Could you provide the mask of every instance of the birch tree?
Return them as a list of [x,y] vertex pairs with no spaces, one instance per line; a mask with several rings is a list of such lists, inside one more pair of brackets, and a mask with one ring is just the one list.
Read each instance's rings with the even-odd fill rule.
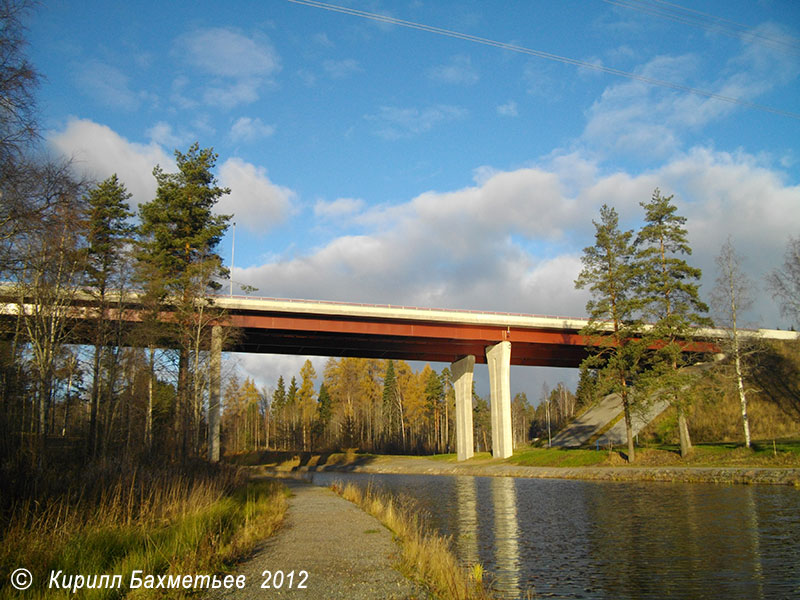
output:
[[744,384],[746,369],[746,359],[752,349],[749,341],[744,340],[741,334],[741,313],[749,309],[753,303],[751,294],[752,284],[741,268],[741,259],[736,253],[730,237],[722,247],[720,253],[716,258],[718,273],[715,287],[712,293],[712,302],[720,324],[724,327],[728,335],[725,349],[732,359],[735,383],[740,403],[743,430],[746,448],[751,446],[751,439],[747,409],[747,390]]

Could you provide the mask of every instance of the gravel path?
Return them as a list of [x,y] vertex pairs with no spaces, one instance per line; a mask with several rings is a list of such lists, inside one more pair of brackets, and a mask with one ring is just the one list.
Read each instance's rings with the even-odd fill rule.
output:
[[[282,527],[253,558],[235,568],[234,574],[247,576],[247,588],[240,590],[229,590],[207,596],[208,599],[249,600],[279,598],[332,599],[400,599],[425,597],[417,587],[392,567],[399,549],[390,532],[374,518],[328,489],[297,481],[284,481],[292,492],[286,519]],[[266,569],[274,573],[281,570],[284,575],[282,589],[261,589],[266,577],[261,575]],[[298,589],[298,585],[304,581],[300,571],[307,571],[306,589]],[[293,588],[289,589],[288,573],[294,571]]]

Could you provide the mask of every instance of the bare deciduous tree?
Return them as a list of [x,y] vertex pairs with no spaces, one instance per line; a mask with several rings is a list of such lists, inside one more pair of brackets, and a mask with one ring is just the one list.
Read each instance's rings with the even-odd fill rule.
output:
[[730,237],[723,246],[716,260],[718,275],[712,295],[712,305],[717,316],[717,322],[724,327],[728,334],[725,350],[732,360],[735,379],[740,402],[745,444],[749,449],[751,441],[747,407],[747,390],[744,385],[745,369],[745,360],[750,351],[751,340],[745,340],[741,334],[741,312],[751,307],[753,302],[751,294],[752,285],[748,277],[741,269],[741,259],[736,253]]
[[780,301],[782,314],[793,321],[793,325],[800,325],[800,237],[790,237],[784,256],[784,262],[782,267],[774,269],[767,277],[767,283],[775,298]]
[[33,4],[28,0],[0,0],[0,170],[5,170],[6,166],[17,161],[38,136],[38,128],[36,120],[36,105],[34,93],[40,78],[25,54],[26,41],[24,36],[25,30],[23,21]]

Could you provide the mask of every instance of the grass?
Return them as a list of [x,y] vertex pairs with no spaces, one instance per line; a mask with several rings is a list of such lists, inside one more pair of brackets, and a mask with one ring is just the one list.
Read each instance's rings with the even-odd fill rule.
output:
[[357,505],[380,521],[394,534],[401,544],[400,569],[406,576],[418,582],[437,598],[459,600],[486,599],[492,597],[484,584],[481,564],[473,565],[466,569],[461,566],[450,548],[450,540],[432,532],[425,527],[416,509],[407,502],[400,501],[389,494],[380,494],[369,488],[365,491],[355,485],[338,483],[331,486],[338,494]]
[[[7,586],[0,590],[0,598],[43,598],[53,596],[46,588],[50,572],[62,570],[64,575],[120,574],[125,587],[133,570],[142,570],[144,574],[211,574],[224,572],[275,530],[282,520],[287,504],[284,487],[275,481],[246,482],[236,469],[225,469],[208,475],[170,472],[129,474],[119,477],[116,482],[98,491],[89,487],[71,488],[46,500],[24,500],[11,505],[4,516],[0,545],[0,573],[7,574],[22,566],[33,572],[34,586],[24,593]],[[82,590],[83,598],[159,597],[158,591],[138,589],[131,593],[124,589]],[[181,597],[181,590],[170,590],[170,597]]]
[[614,455],[605,450],[546,448],[539,448],[527,447],[515,453],[509,460],[508,463],[524,466],[571,467],[580,467],[604,465],[610,464]]
[[741,443],[728,442],[709,444],[705,443],[694,445],[691,454],[681,460],[678,445],[663,445],[637,450],[637,465],[641,453],[642,457],[641,465],[652,464],[668,464],[672,466],[711,467],[776,468],[800,468],[800,440],[764,440],[752,442],[750,450]]
[[[778,441],[766,440],[753,442],[749,450],[743,444],[731,442],[696,444],[688,457],[681,459],[678,444],[660,444],[637,446],[636,459],[630,466],[646,467],[675,466],[704,467],[779,468],[800,468],[800,440],[787,439]],[[628,465],[621,453],[626,449],[621,447],[617,450],[582,448],[569,449],[526,446],[516,450],[512,457],[500,462],[522,466],[565,468],[623,466]],[[456,454],[441,454],[422,458],[440,462],[457,463]],[[473,464],[492,460],[490,453],[479,453],[464,464]]]

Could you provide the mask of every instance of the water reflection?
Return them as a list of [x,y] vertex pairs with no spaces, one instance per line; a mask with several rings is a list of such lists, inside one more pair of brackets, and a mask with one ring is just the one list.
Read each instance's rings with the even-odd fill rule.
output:
[[753,581],[756,582],[754,599],[763,600],[764,596],[763,584],[764,578],[762,567],[759,534],[760,529],[755,495],[756,493],[752,486],[746,486],[745,495],[745,505],[747,516],[747,522],[744,529],[750,536],[750,544],[752,548],[752,563]]
[[[593,561],[599,570],[597,581],[608,597],[673,597],[694,598],[710,595],[731,598],[766,598],[756,494],[772,491],[758,490],[749,486],[725,487],[706,485],[671,485],[664,487],[640,484],[621,487],[591,488],[589,504],[593,523],[589,537]],[[786,582],[773,581],[777,594],[768,597],[784,597]],[[796,519],[793,527],[798,531]]]
[[471,477],[456,477],[455,482],[455,496],[456,502],[455,511],[457,515],[457,531],[454,537],[458,556],[463,564],[472,565],[480,562],[478,548],[478,514],[475,479]]
[[339,478],[365,486],[371,481],[393,493],[411,495],[431,517],[431,524],[454,540],[454,547],[463,565],[481,562],[502,597],[600,598],[609,599],[644,598],[800,598],[800,490],[793,488],[696,484],[617,483],[503,478],[326,474],[314,482],[325,484]]
[[515,596],[519,594],[520,590],[519,580],[520,570],[519,550],[518,543],[519,529],[517,513],[517,499],[514,479],[500,477],[491,479],[492,499],[494,519],[495,576],[496,580],[495,586],[498,591]]

